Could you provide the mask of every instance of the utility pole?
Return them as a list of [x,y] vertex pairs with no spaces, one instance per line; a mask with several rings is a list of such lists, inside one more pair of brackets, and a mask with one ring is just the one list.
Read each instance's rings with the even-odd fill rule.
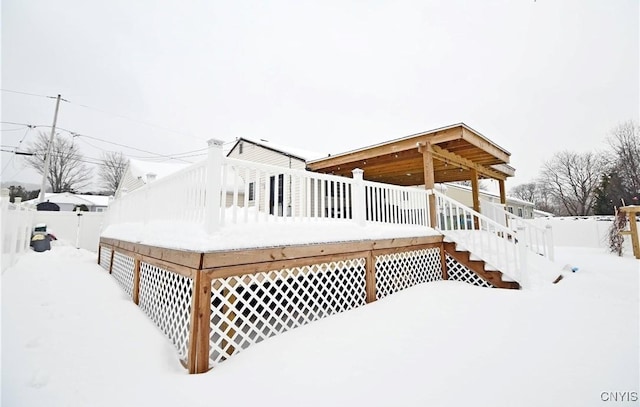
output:
[[45,189],[46,181],[49,170],[51,159],[51,153],[56,126],[59,107],[61,96],[59,93],[57,96],[53,123],[52,125],[51,132],[46,154],[40,193],[39,198],[39,203],[44,202],[45,198]]

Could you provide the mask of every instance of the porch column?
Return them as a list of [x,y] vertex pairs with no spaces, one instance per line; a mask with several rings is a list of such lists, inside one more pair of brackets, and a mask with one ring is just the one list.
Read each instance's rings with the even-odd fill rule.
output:
[[499,185],[500,201],[500,202],[502,205],[506,205],[506,199],[505,180],[498,180]]
[[[435,185],[435,181],[433,159],[433,154],[430,142],[425,143],[420,145],[423,156],[423,165],[425,186],[425,190],[434,189]],[[437,223],[436,206],[436,198],[434,194],[428,196],[429,204],[429,216],[430,220],[429,227],[436,227]]]
[[[471,174],[472,196],[473,208],[475,212],[480,212],[479,189],[478,174],[477,169],[471,168],[470,170]],[[474,217],[475,230],[479,228],[479,221],[477,217]]]

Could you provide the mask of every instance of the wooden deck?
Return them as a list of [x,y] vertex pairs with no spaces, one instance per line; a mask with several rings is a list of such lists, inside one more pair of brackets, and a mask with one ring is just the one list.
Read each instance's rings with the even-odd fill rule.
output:
[[105,238],[101,239],[98,257],[99,264],[113,276],[134,301],[172,341],[180,358],[191,374],[204,372],[251,345],[285,331],[333,314],[359,307],[420,283],[450,279],[487,287],[519,288],[517,283],[503,282],[499,272],[486,271],[480,262],[469,260],[469,253],[456,252],[454,245],[443,243],[443,236],[433,236],[329,243],[204,252],[176,250]]

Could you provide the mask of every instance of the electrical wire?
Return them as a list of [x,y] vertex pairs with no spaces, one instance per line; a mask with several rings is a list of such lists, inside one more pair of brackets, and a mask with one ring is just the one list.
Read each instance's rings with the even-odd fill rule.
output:
[[31,126],[28,126],[23,136],[18,143],[18,144],[15,148],[14,154],[11,157],[8,161],[6,165],[5,165],[0,173],[0,176],[2,176],[17,154],[16,153],[32,128]]
[[51,96],[38,94],[20,91],[18,91],[7,89],[0,89],[0,91],[18,94],[33,96],[38,97],[48,98],[52,99],[56,99],[58,97],[56,96]]
[[134,122],[147,126],[159,129],[173,133],[182,136],[190,137],[202,141],[206,141],[199,137],[189,135],[179,131],[144,121],[136,119],[123,115],[117,113],[113,113],[105,110],[74,102],[67,100],[61,99],[68,103],[74,105],[99,112],[105,114],[117,117]]

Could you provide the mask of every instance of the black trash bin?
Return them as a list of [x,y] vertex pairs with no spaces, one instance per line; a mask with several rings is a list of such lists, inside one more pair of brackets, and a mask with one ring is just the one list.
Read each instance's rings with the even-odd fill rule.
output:
[[36,232],[32,234],[32,235],[30,244],[34,251],[38,252],[42,252],[51,249],[51,239],[50,235],[45,232]]

